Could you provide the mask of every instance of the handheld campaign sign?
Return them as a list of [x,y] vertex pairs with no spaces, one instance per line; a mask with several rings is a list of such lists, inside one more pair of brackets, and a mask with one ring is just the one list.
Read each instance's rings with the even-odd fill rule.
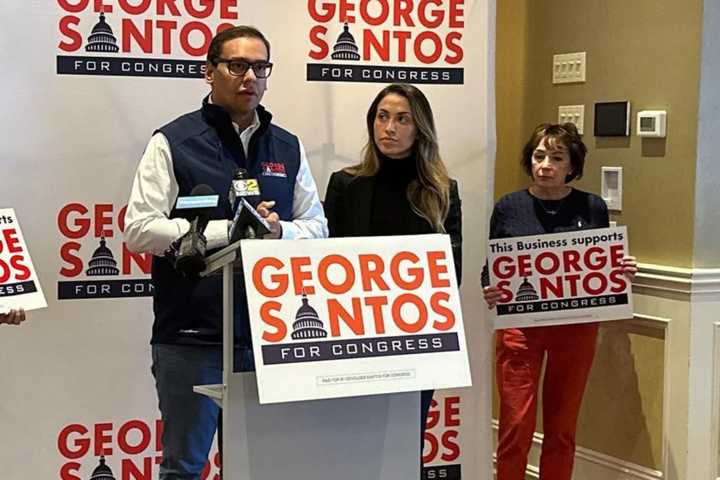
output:
[[34,268],[16,216],[13,209],[0,209],[0,314],[4,314],[15,308],[23,308],[27,310],[46,308],[47,304]]
[[631,318],[633,314],[631,285],[620,269],[622,258],[627,252],[627,227],[612,228],[587,230],[566,233],[490,240],[489,245],[489,269],[491,284],[499,287],[504,296],[496,306],[495,329],[593,322]]
[[364,237],[311,240],[244,240],[241,245],[252,333],[260,403],[269,403],[470,386],[471,381],[460,301],[449,239],[446,235],[420,235],[416,236]]

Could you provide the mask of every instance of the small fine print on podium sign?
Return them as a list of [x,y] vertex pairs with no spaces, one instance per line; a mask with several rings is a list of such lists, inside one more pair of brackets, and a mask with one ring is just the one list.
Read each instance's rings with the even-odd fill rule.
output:
[[587,230],[564,233],[489,240],[488,246],[488,265],[491,285],[497,286],[503,292],[495,310],[494,327],[498,329],[571,324],[615,320],[632,318],[633,308],[630,282],[622,272],[621,263],[624,256],[628,254],[628,238],[626,226],[611,228]]
[[241,246],[252,333],[260,403],[269,403],[471,386],[471,380],[460,300],[450,241],[448,235],[416,235],[411,236],[336,238],[317,240],[244,240]]
[[1,208],[0,213],[0,314],[4,314],[13,309],[22,308],[26,310],[38,309],[47,307],[47,303],[43,293],[16,215],[14,210],[10,208]]

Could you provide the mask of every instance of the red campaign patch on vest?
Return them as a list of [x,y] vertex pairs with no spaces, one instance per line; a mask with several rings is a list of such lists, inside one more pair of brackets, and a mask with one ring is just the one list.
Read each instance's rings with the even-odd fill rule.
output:
[[285,166],[283,163],[271,162],[261,162],[261,167],[262,175],[265,176],[281,177],[286,178],[287,176]]

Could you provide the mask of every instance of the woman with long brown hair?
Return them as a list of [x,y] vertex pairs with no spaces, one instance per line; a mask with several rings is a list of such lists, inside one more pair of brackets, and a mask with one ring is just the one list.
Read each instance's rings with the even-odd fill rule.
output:
[[[458,284],[461,276],[461,208],[456,181],[450,178],[440,155],[433,114],[428,100],[420,90],[410,84],[391,84],[379,92],[368,110],[366,118],[368,136],[361,163],[333,173],[329,182],[324,206],[331,237],[401,235],[445,233],[450,235]],[[421,397],[421,431],[423,435],[433,392],[423,391]]]

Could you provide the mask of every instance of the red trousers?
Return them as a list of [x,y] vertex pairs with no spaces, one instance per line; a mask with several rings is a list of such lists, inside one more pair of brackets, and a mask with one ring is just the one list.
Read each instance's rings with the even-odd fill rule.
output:
[[544,437],[540,462],[540,480],[571,480],[575,448],[575,437],[577,418],[596,347],[598,324],[585,324],[498,330],[496,334],[496,372],[500,403],[499,431],[497,453],[497,480],[524,480],[528,453],[531,447],[536,423],[536,412],[539,382],[543,359],[547,355],[543,384],[543,423]]

